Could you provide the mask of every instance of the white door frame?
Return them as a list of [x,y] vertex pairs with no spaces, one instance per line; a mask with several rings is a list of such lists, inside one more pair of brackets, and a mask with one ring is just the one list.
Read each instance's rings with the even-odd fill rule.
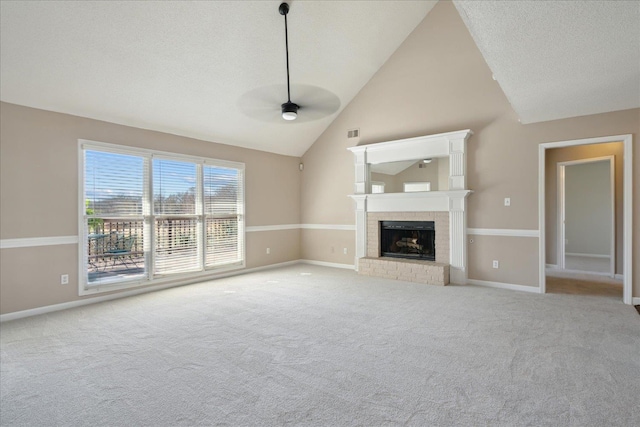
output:
[[558,268],[562,269],[566,269],[566,253],[565,249],[566,233],[565,221],[566,219],[566,191],[565,170],[566,166],[571,166],[580,164],[593,163],[603,161],[608,161],[610,170],[609,176],[611,197],[610,198],[611,218],[610,229],[611,235],[609,253],[610,264],[609,269],[609,276],[613,278],[615,274],[616,263],[615,258],[616,238],[615,219],[615,155],[604,156],[563,162],[557,163],[557,191],[558,199],[557,204],[558,208],[557,223],[558,237],[557,242]]
[[633,262],[632,253],[633,230],[632,226],[633,192],[632,176],[633,162],[632,134],[554,142],[544,143],[539,144],[538,192],[539,218],[539,292],[546,293],[546,276],[545,221],[545,157],[547,149],[581,145],[615,142],[623,142],[624,165],[623,170],[623,288],[623,303],[632,305],[632,266]]

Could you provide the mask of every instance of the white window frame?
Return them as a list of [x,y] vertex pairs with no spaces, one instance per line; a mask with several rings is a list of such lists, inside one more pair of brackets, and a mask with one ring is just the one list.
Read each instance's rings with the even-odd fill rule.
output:
[[404,182],[403,185],[403,191],[406,192],[420,192],[431,191],[431,183],[429,182]]
[[[89,295],[123,289],[129,289],[152,285],[167,287],[195,280],[214,277],[235,270],[246,268],[246,233],[245,229],[246,203],[246,176],[244,163],[140,148],[125,146],[102,142],[78,139],[78,205],[79,265],[78,270],[79,296]],[[241,196],[238,209],[238,241],[241,258],[239,262],[218,267],[204,267],[204,250],[199,254],[201,267],[199,271],[154,276],[155,264],[155,217],[153,207],[153,160],[158,158],[179,161],[191,162],[197,164],[197,175],[200,182],[203,165],[237,169],[241,175],[242,181]],[[86,215],[84,192],[85,177],[84,172],[84,150],[102,151],[111,153],[143,157],[148,163],[143,202],[143,213],[145,233],[144,246],[146,275],[128,280],[109,283],[89,284],[86,279],[86,247],[84,243],[87,238],[85,225]],[[196,215],[200,220],[207,217],[202,208]],[[206,244],[203,226],[201,232],[202,245]],[[200,191],[203,184],[198,181],[197,187]]]
[[[371,184],[371,193],[374,194],[381,194],[385,193],[385,182],[381,181],[372,181]],[[374,191],[374,187],[377,187],[381,188],[382,191],[377,191],[379,192]]]

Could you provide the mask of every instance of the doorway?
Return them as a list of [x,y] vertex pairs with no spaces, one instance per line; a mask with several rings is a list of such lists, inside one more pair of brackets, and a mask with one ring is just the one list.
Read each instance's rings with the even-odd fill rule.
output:
[[557,226],[558,268],[564,270],[597,274],[605,274],[614,279],[616,270],[615,183],[615,156],[606,156],[561,162],[557,163],[558,200],[557,204],[558,220]]
[[[556,219],[546,221],[547,187],[546,188],[548,170],[546,161],[547,150],[566,147],[589,146],[593,144],[613,143],[617,142],[622,144],[623,149],[622,160],[622,229],[619,233],[621,244],[618,244],[618,268],[623,280],[622,292],[623,302],[627,304],[632,304],[632,161],[633,157],[632,148],[632,134],[604,137],[545,143],[539,144],[539,228],[540,232],[539,251],[539,279],[540,285],[539,289],[542,294],[547,292],[546,280],[547,250],[555,251],[555,247],[561,246],[554,241],[546,242],[547,227],[556,227]],[[566,249],[562,259],[566,267]],[[614,269],[615,267],[615,245],[614,247]],[[560,258],[556,253],[556,260]]]

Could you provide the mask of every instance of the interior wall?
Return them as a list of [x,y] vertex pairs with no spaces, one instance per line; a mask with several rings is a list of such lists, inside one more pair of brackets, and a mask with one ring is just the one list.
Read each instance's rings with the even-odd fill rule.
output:
[[566,242],[565,249],[566,253],[598,255],[610,255],[612,233],[610,225],[613,215],[610,161],[605,161],[594,162],[565,166],[565,236]]
[[371,172],[371,181],[382,182],[385,184],[385,193],[395,193],[401,191],[397,188],[395,176],[393,175]]
[[432,163],[426,164],[426,167],[420,168],[419,162],[411,166],[396,175],[397,185],[399,189],[398,192],[403,192],[405,182],[431,182],[431,191],[436,191],[438,188],[438,164],[436,161],[432,161]]
[[[525,125],[521,124],[483,58],[453,4],[447,1],[440,1],[398,49],[304,155],[305,169],[302,180],[302,221],[306,223],[331,224],[355,224],[355,204],[347,195],[352,194],[354,181],[354,158],[348,149],[347,129],[360,128],[360,145],[466,129],[471,129],[475,134],[468,140],[467,174],[468,187],[475,192],[468,197],[468,228],[508,230],[538,230],[538,147],[540,143],[632,133],[636,139],[640,131],[640,110],[636,109]],[[538,286],[538,237],[525,237],[530,244],[515,242],[523,237],[483,236],[468,245],[469,260],[479,264],[469,269],[470,279],[510,283],[525,286]],[[328,247],[332,246],[331,235],[302,240],[302,251],[319,244]],[[639,173],[635,171],[634,216],[639,217],[640,190]],[[634,296],[640,296],[640,272],[634,276]],[[634,227],[634,246],[640,247],[640,227]],[[493,260],[500,260],[500,269],[493,269],[487,263]],[[640,164],[640,150],[634,150],[634,164]],[[640,251],[636,249],[633,262],[640,266]],[[510,249],[508,258],[499,259],[505,247]],[[511,197],[511,206],[504,207],[505,197]],[[318,254],[316,259],[322,261],[325,256]],[[354,240],[356,232],[349,232]],[[518,262],[509,260],[517,256]]]
[[[175,153],[241,162],[246,166],[245,176],[246,226],[300,224],[300,208],[301,174],[298,167],[301,158],[273,154],[130,127],[0,102],[0,188],[2,199],[0,210],[0,239],[53,238],[64,236],[78,236],[78,139],[83,139]],[[0,314],[78,300],[78,243],[5,248],[0,249]],[[247,238],[246,266],[251,268],[300,259],[300,229],[247,232]],[[60,274],[70,274],[69,285],[60,285]],[[268,246],[271,254],[265,254]]]
[[[624,228],[623,215],[623,184],[624,162],[624,146],[622,142],[583,145],[550,149],[546,149],[545,168],[545,210],[546,236],[545,240],[546,252],[546,263],[550,265],[557,265],[557,233],[558,197],[557,164],[563,162],[582,160],[612,155],[614,156],[615,179],[615,190],[616,274],[623,274],[623,232]],[[639,177],[636,170],[634,176]],[[634,199],[638,197],[634,192]],[[611,136],[622,132],[614,133]]]

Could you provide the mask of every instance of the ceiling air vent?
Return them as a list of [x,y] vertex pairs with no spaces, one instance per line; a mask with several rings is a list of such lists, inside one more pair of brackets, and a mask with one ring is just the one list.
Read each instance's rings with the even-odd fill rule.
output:
[[359,129],[355,129],[351,130],[348,130],[347,135],[349,139],[354,138],[358,138],[359,136]]

